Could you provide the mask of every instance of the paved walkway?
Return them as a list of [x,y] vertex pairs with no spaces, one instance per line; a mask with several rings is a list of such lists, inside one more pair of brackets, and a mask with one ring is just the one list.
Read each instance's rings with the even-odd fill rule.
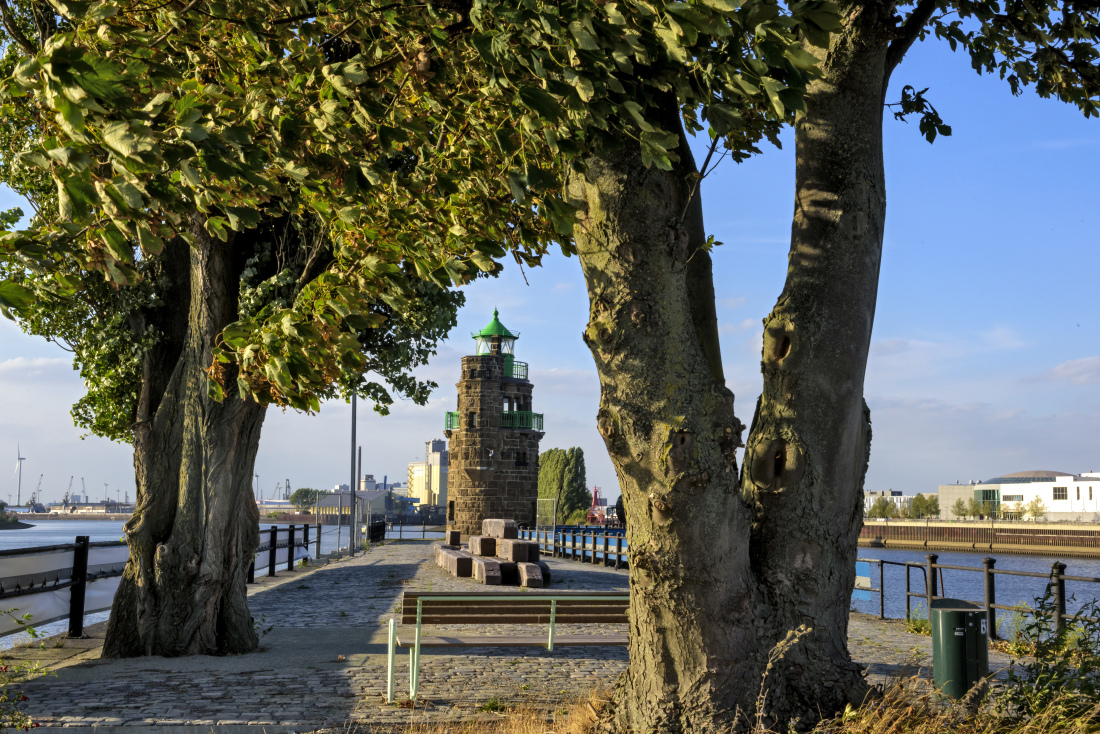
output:
[[[243,656],[98,660],[95,645],[82,640],[79,655],[53,662],[57,674],[25,683],[26,711],[45,727],[145,725],[291,725],[299,729],[359,722],[382,725],[471,716],[490,699],[549,708],[564,697],[583,696],[611,687],[628,662],[626,648],[561,648],[551,653],[537,648],[432,650],[423,653],[421,663],[421,703],[413,710],[384,703],[386,668],[385,626],[402,591],[470,591],[470,581],[451,577],[429,561],[430,542],[395,542],[376,547],[367,553],[309,571],[286,573],[251,592],[251,611],[264,633],[259,652]],[[869,667],[868,674],[876,682],[930,659],[931,645],[929,637],[906,634],[902,623],[852,613],[849,638],[854,658]],[[627,572],[548,558],[555,582],[550,590],[627,590]],[[407,692],[408,654],[398,658],[398,691]],[[991,668],[1007,665],[1007,657],[991,652]],[[545,634],[545,627],[536,627],[527,634]]]

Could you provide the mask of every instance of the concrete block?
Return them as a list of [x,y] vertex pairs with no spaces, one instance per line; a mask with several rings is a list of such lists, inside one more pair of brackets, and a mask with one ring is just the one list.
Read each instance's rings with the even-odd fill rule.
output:
[[494,538],[505,538],[514,539],[518,538],[518,526],[514,520],[498,519],[485,519],[482,523],[482,535]]
[[544,587],[550,587],[552,576],[550,566],[544,561],[538,561],[538,565],[541,571]]
[[469,552],[475,556],[491,557],[496,555],[496,538],[480,536],[471,536],[469,539]]
[[517,563],[509,562],[500,562],[499,567],[501,575],[501,584],[507,586],[520,586],[520,577]]
[[450,550],[460,550],[460,548],[443,543],[433,543],[434,551],[434,558],[436,563],[440,568],[444,567],[443,552]]
[[541,588],[544,586],[540,566],[536,563],[517,563],[521,586],[532,588]]
[[461,546],[461,532],[457,530],[448,530],[447,533],[447,543],[452,546]]
[[472,562],[473,558],[467,552],[456,550],[442,550],[444,564],[443,568],[452,575],[456,577],[470,577],[472,574]]
[[528,562],[529,543],[518,539],[502,539],[497,540],[496,555],[503,560],[511,562]]
[[494,560],[475,556],[472,558],[473,578],[482,583],[488,585],[501,585],[502,579],[500,567],[500,563]]
[[540,559],[540,548],[538,542],[528,541],[528,556],[527,561],[531,563],[538,563]]

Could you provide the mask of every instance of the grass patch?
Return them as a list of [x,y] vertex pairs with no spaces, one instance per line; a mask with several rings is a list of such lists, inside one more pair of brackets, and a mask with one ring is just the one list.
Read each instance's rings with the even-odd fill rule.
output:
[[907,616],[905,622],[905,628],[907,633],[929,636],[932,634],[932,627],[925,610],[922,605],[918,604]]

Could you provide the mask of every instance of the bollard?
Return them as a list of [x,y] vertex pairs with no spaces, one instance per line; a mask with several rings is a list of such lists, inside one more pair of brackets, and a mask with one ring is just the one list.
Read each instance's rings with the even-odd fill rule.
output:
[[1062,577],[1066,568],[1066,564],[1059,562],[1052,563],[1051,579],[1053,598],[1055,604],[1054,617],[1054,624],[1056,633],[1060,633],[1064,627],[1064,618],[1066,615],[1065,583]]
[[993,572],[995,564],[995,559],[990,557],[982,558],[983,570],[984,592],[984,603],[986,611],[988,630],[988,635],[990,639],[998,639],[996,621],[995,576]]
[[73,638],[83,638],[83,620],[85,605],[89,548],[89,536],[77,536],[71,577],[69,619],[69,626],[68,637]]
[[926,557],[927,562],[926,595],[927,610],[930,615],[932,602],[937,595],[937,580],[935,564],[938,559],[938,554],[928,554]]
[[303,547],[308,555],[310,540],[310,528],[308,524],[303,524]]

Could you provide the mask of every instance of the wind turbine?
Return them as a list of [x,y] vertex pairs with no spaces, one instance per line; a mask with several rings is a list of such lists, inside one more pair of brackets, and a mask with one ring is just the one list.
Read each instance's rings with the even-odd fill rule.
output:
[[25,457],[21,457],[21,450],[19,444],[17,444],[17,472],[18,476],[17,495],[17,501],[16,506],[18,507],[21,503],[21,478],[22,474],[21,469],[22,462],[26,460]]

